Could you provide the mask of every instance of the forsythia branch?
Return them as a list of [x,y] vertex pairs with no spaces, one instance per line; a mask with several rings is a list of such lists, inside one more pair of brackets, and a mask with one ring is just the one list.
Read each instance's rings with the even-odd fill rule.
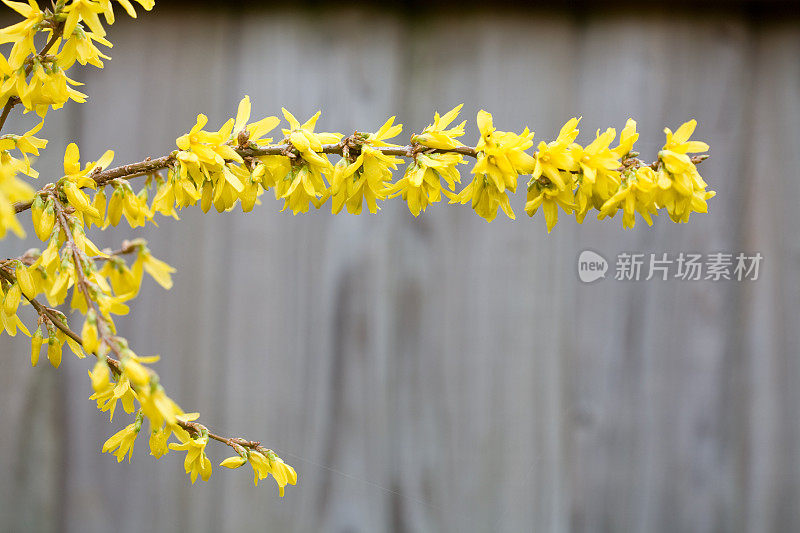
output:
[[[186,420],[176,416],[175,425],[197,439],[208,438],[229,446],[236,452],[238,457],[252,462],[256,481],[267,477],[271,472],[279,483],[279,494],[283,496],[285,484],[296,484],[297,476],[293,468],[282,462],[273,451],[261,445],[261,441],[254,441],[236,437],[226,437],[212,432],[205,426],[198,422],[190,415]],[[42,304],[36,299],[23,293],[24,297],[38,313],[40,322],[48,321],[79,347],[86,349],[82,337],[67,325],[65,316],[58,311]],[[116,379],[125,379],[125,368],[121,358],[125,355],[114,349],[116,340],[108,336],[103,339],[115,352],[119,358],[115,358],[109,355],[101,355],[98,350],[86,350],[104,362]],[[4,279],[10,284],[17,284],[17,277],[6,268],[8,261],[0,262],[0,278]],[[133,247],[123,244],[121,250],[115,253],[125,254],[132,253]],[[65,227],[69,225],[63,212],[59,214]],[[78,249],[73,239],[69,239],[74,250]],[[233,467],[230,462],[224,466]]]
[[[43,120],[24,134],[0,134],[0,239],[9,231],[23,237],[24,231],[16,215],[29,210],[36,235],[45,245],[44,250],[31,249],[20,257],[0,261],[0,332],[15,336],[19,330],[31,338],[31,362],[34,367],[46,342],[49,363],[60,366],[64,343],[81,359],[90,352],[98,359],[89,374],[97,407],[113,417],[118,402],[134,421],[105,441],[101,450],[130,460],[137,435],[148,420],[150,453],[158,458],[172,450],[186,451],[184,466],[192,481],[210,478],[212,467],[205,450],[209,439],[225,444],[236,452],[220,464],[231,469],[250,463],[256,483],[272,474],[282,496],[285,485],[297,483],[297,472],[259,442],[215,434],[197,421],[199,413],[185,413],[166,393],[156,372],[147,366],[159,357],[138,357],[118,333],[112,316],[129,312],[127,303],[138,295],[145,272],[166,289],[171,288],[173,268],[152,256],[144,239],[125,240],[119,250],[100,250],[87,235],[88,228],[117,226],[124,217],[132,228],[154,221],[156,214],[178,218],[176,210],[199,204],[202,211],[252,210],[267,190],[295,214],[330,203],[332,213],[378,212],[380,202],[400,196],[415,217],[445,197],[451,204],[469,204],[478,215],[491,222],[500,211],[515,219],[508,194],[516,192],[520,176],[527,175],[525,212],[531,217],[542,209],[548,233],[557,222],[559,211],[574,215],[579,224],[593,208],[601,219],[621,213],[624,228],[634,227],[637,213],[648,224],[663,209],[674,222],[687,222],[692,212],[707,213],[707,200],[715,196],[697,170],[709,145],[690,139],[697,124],[692,119],[673,131],[665,127],[666,141],[653,163],[646,164],[633,149],[639,136],[634,119],[628,119],[618,138],[615,128],[600,129],[585,147],[577,142],[580,117],[569,118],[553,141],[541,141],[533,151],[534,133],[526,127],[521,133],[497,130],[490,112],[477,112],[478,141],[471,147],[460,141],[467,121],[457,122],[461,104],[441,115],[403,146],[389,142],[403,131],[392,116],[375,132],[336,133],[315,131],[319,111],[303,123],[282,108],[286,126],[276,142],[265,136],[282,122],[274,115],[251,121],[251,100],[245,95],[235,114],[215,130],[205,130],[208,118],[201,113],[192,129],[176,139],[177,150],[157,158],[108,169],[114,154],[109,149],[96,160],[82,165],[78,146],[70,142],[64,154],[63,174],[37,191],[19,176],[39,177],[31,162],[47,145],[47,139],[36,137],[48,112],[71,101],[82,103],[88,97],[72,87],[82,85],[65,74],[76,63],[102,68],[108,57],[97,45],[111,48],[101,18],[113,24],[115,4],[135,18],[132,0],[54,0],[43,10],[36,1],[1,0],[23,20],[0,30],[0,47],[10,45],[8,53],[0,53],[0,130],[17,104]],[[69,306],[85,318],[80,334],[70,329],[65,315],[55,307],[65,303],[71,291]],[[37,313],[37,328],[32,336],[16,312],[27,300]],[[465,158],[474,159],[469,182],[457,191]],[[408,158],[402,177],[394,182],[392,173]],[[146,10],[153,9],[154,0],[133,0]],[[146,177],[137,193],[129,179]],[[34,43],[48,37],[40,50]],[[47,299],[47,306],[36,299],[41,294]]]
[[[104,186],[116,179],[126,180],[149,175],[168,168],[176,161],[175,152],[156,158],[149,157],[142,161],[96,172],[90,176],[98,187]],[[463,146],[452,149],[427,149],[423,146],[418,144],[411,144],[406,146],[394,148],[376,148],[385,155],[412,157],[420,153],[455,153],[472,157],[477,157],[475,148]],[[249,148],[243,149],[237,147],[236,152],[243,157],[254,157],[268,155],[283,155],[290,153],[297,155],[297,151],[289,144],[282,144],[253,149]],[[329,154],[342,155],[344,150],[344,143],[324,145],[321,153]],[[25,202],[18,202],[14,204],[14,211],[18,214],[31,208],[33,200]],[[659,163],[655,161],[646,166],[642,163],[620,167],[618,170],[644,166],[656,169]],[[709,155],[691,156],[690,161],[694,164],[698,164],[707,159]],[[39,190],[36,194],[40,195],[46,192],[47,188]]]

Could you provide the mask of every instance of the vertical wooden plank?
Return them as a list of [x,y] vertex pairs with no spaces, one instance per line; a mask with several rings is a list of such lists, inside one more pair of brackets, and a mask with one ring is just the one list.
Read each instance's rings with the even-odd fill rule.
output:
[[[418,371],[412,382],[404,383],[398,394],[419,406],[404,414],[412,431],[404,431],[402,481],[415,492],[430,493],[437,509],[425,511],[431,529],[449,531],[496,529],[515,532],[533,527],[551,531],[564,528],[566,502],[560,353],[566,334],[566,302],[558,297],[570,273],[558,267],[565,254],[570,231],[546,236],[541,218],[530,222],[523,212],[523,191],[511,199],[518,218],[514,223],[501,216],[489,226],[466,206],[437,205],[415,220],[402,205],[396,219],[402,235],[395,256],[409,271],[398,276],[393,296],[400,313],[396,337],[420,340],[397,344],[394,360],[399,367]],[[574,71],[568,67],[574,51],[572,22],[559,16],[511,17],[481,15],[455,21],[443,16],[419,25],[414,32],[413,82],[405,101],[417,132],[431,120],[433,110],[445,111],[457,103],[465,102],[464,117],[470,125],[464,142],[475,143],[475,114],[480,107],[492,111],[498,128],[519,131],[527,124],[544,136],[557,130],[561,120],[572,112]],[[412,310],[405,311],[409,292],[420,295]],[[469,164],[462,168],[464,185],[470,181]],[[552,83],[538,83],[539,76],[546,72]],[[552,50],[550,54],[530,53],[545,48]]]
[[[323,210],[294,217],[289,212],[279,213],[281,204],[270,191],[261,197],[263,205],[247,215],[231,214],[231,256],[237,259],[228,265],[229,312],[222,327],[229,328],[230,338],[224,363],[228,368],[224,400],[226,407],[224,423],[230,431],[246,431],[275,449],[298,470],[301,487],[288,489],[284,500],[277,500],[273,483],[252,490],[250,474],[228,473],[216,481],[234,496],[226,499],[221,510],[226,526],[249,531],[266,522],[282,530],[376,531],[390,527],[389,500],[393,493],[387,470],[393,459],[388,455],[387,428],[390,423],[386,389],[393,385],[386,369],[386,299],[387,256],[391,227],[383,217],[331,215],[327,204]],[[316,130],[349,132],[377,128],[395,109],[401,35],[397,20],[370,11],[334,10],[314,14],[285,12],[243,15],[238,26],[241,31],[240,65],[235,78],[235,92],[251,95],[254,117],[281,115],[280,106],[286,106],[302,121],[319,109],[324,112]]]
[[[607,279],[589,287],[574,281],[576,335],[569,357],[571,383],[573,526],[578,531],[642,530],[647,531],[728,531],[737,527],[736,463],[730,457],[720,414],[731,407],[722,403],[726,363],[736,358],[736,346],[726,341],[735,329],[724,312],[736,302],[736,285],[710,282],[620,282]],[[692,116],[699,120],[697,137],[710,141],[713,156],[701,169],[721,195],[712,201],[710,216],[695,216],[686,226],[659,219],[651,230],[640,221],[635,230],[623,233],[616,222],[587,222],[579,231],[574,254],[590,247],[611,261],[612,277],[616,255],[623,250],[650,253],[732,250],[738,246],[736,230],[739,210],[737,188],[744,178],[735,156],[743,139],[747,93],[746,56],[749,35],[740,22],[720,18],[701,22],[684,18],[651,17],[647,19],[597,16],[590,19],[582,35],[580,84],[584,132],[611,124],[620,128],[628,116],[639,118],[640,150],[646,159],[653,158],[663,141],[659,130],[666,124],[673,128]]]
[[788,531],[800,528],[800,513],[796,504],[800,495],[797,481],[800,474],[800,425],[795,414],[800,401],[799,393],[800,367],[797,356],[800,346],[797,322],[800,288],[797,284],[800,244],[793,229],[797,224],[797,201],[800,191],[794,172],[800,162],[795,140],[800,133],[800,70],[795,57],[800,43],[800,30],[793,24],[776,24],[759,27],[754,62],[754,109],[751,133],[753,143],[744,148],[743,165],[748,177],[742,190],[746,208],[743,224],[743,243],[749,252],[761,252],[764,258],[759,282],[747,286],[743,299],[746,303],[740,323],[747,356],[745,370],[748,376],[740,393],[746,395],[748,402],[741,436],[745,441],[741,457],[745,465],[745,526],[748,531]]

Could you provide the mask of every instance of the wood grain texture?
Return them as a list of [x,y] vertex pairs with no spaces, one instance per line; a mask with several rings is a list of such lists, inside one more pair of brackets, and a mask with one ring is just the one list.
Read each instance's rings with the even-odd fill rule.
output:
[[[154,254],[179,268],[170,294],[148,282],[120,328],[139,354],[161,353],[158,370],[172,397],[222,433],[260,438],[297,468],[301,482],[280,501],[272,484],[254,489],[249,473],[216,470],[211,482],[190,486],[177,453],[154,461],[142,438],[129,465],[99,452],[103,440],[124,424],[121,414],[110,426],[88,401],[87,363],[66,357],[60,370],[29,367],[26,340],[0,337],[0,529],[10,531],[375,531],[778,532],[800,530],[800,430],[799,237],[796,139],[800,136],[800,28],[794,23],[751,24],[743,18],[646,15],[491,14],[402,16],[367,9],[149,13],[135,23],[121,19],[110,32],[114,58],[103,71],[82,70],[91,101],[51,115],[45,137],[58,139],[37,163],[45,176],[59,167],[64,135],[78,141],[86,158],[113,147],[119,164],[167,152],[203,111],[216,125],[233,113],[242,94],[250,94],[254,116],[280,113],[281,105],[303,118],[322,108],[319,130],[369,130],[396,113],[407,135],[459,102],[471,124],[478,109],[490,109],[502,129],[533,128],[538,140],[552,138],[569,116],[582,116],[583,141],[598,127],[622,126],[629,115],[639,120],[641,153],[651,158],[663,140],[661,129],[695,116],[713,157],[701,169],[717,193],[709,214],[677,226],[664,219],[623,232],[620,221],[564,220],[547,236],[542,217],[526,218],[522,193],[511,201],[519,218],[486,224],[466,207],[437,205],[415,220],[399,202],[389,202],[378,216],[333,216],[327,210],[293,217],[268,192],[253,213],[207,214],[184,209],[181,222],[160,219],[160,228],[110,230],[97,239],[109,247],[132,235],[146,237]],[[759,282],[604,282],[582,285],[575,273],[576,257],[587,247],[613,259],[619,251],[670,252],[760,251],[765,257]],[[1,240],[0,256],[16,255],[35,241]],[[216,465],[228,452],[211,450]]]

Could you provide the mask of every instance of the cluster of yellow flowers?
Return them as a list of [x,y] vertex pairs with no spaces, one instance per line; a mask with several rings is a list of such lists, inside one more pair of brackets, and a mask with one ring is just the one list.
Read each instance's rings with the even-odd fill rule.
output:
[[619,145],[611,148],[617,132],[612,128],[597,133],[595,140],[584,148],[576,143],[578,119],[572,118],[561,130],[556,140],[549,143],[540,143],[531,180],[528,185],[526,212],[531,216],[541,207],[544,212],[549,232],[557,221],[559,207],[567,213],[574,213],[578,222],[582,222],[589,210],[593,207],[599,211],[598,218],[613,217],[619,209],[623,211],[623,224],[626,229],[635,225],[635,212],[639,212],[648,225],[652,225],[652,216],[661,208],[665,208],[674,222],[687,222],[691,212],[707,212],[706,200],[714,196],[714,191],[706,191],[707,184],[702,180],[692,159],[685,154],[708,151],[708,145],[698,141],[688,141],[696,126],[696,121],[692,120],[683,124],[674,135],[666,128],[667,142],[656,164],[646,165],[638,159],[632,149],[638,137],[635,120],[629,119],[620,135]]
[[[649,225],[658,209],[664,208],[675,222],[686,222],[691,212],[707,212],[706,200],[714,196],[698,173],[695,160],[686,154],[708,150],[706,143],[688,140],[696,125],[694,119],[681,126],[674,134],[667,128],[667,143],[654,164],[646,165],[632,149],[638,137],[635,120],[629,119],[620,136],[619,146],[611,147],[617,133],[610,127],[584,147],[577,143],[579,117],[570,119],[553,142],[540,142],[535,154],[525,151],[533,146],[533,133],[527,128],[520,134],[496,130],[491,113],[481,110],[476,118],[481,137],[473,149],[456,140],[464,134],[464,122],[447,130],[461,109],[461,104],[442,116],[437,113],[432,124],[411,139],[411,145],[402,146],[386,142],[403,131],[391,116],[376,133],[356,132],[348,138],[339,133],[315,133],[319,112],[302,124],[284,108],[283,113],[289,124],[277,145],[262,137],[281,123],[277,117],[267,117],[248,125],[251,105],[247,95],[240,103],[237,117],[229,119],[217,131],[205,131],[207,118],[201,114],[191,131],[177,139],[178,150],[169,166],[168,178],[159,182],[157,194],[148,213],[145,204],[141,205],[145,218],[157,212],[177,217],[175,210],[199,202],[205,212],[213,206],[219,211],[232,210],[238,202],[244,211],[250,211],[262,193],[271,189],[294,214],[322,207],[329,198],[333,214],[346,207],[349,213],[360,214],[364,201],[372,214],[379,209],[378,202],[402,195],[414,217],[445,196],[453,203],[470,203],[477,214],[491,222],[500,208],[509,218],[515,218],[507,193],[515,192],[520,174],[530,174],[525,210],[531,217],[542,207],[549,232],[557,221],[559,207],[582,222],[590,209],[596,208],[601,219],[622,210],[624,227],[633,227],[637,210]],[[457,193],[454,186],[462,180],[457,166],[465,162],[465,156],[475,157],[472,181]],[[392,184],[392,173],[402,161],[397,155],[411,158],[403,178]],[[330,162],[329,153],[343,156],[335,165]],[[144,190],[138,197],[147,198]]]
[[[0,262],[0,332],[15,336],[19,330],[32,338],[31,364],[36,367],[44,345],[49,363],[58,368],[65,343],[80,359],[91,353],[97,360],[89,374],[96,407],[113,418],[118,401],[134,421],[108,439],[101,448],[121,460],[132,455],[134,443],[146,419],[150,425],[150,453],[158,459],[170,450],[185,451],[185,468],[193,484],[198,476],[207,481],[213,471],[205,450],[210,439],[231,447],[237,453],[220,464],[232,469],[251,463],[255,483],[272,475],[282,497],[285,485],[297,483],[296,471],[259,442],[216,435],[169,397],[151,366],[159,357],[138,357],[117,332],[113,317],[129,313],[128,302],[138,294],[145,272],[166,289],[171,288],[173,268],[154,257],[142,239],[124,242],[120,250],[100,249],[87,237],[88,228],[117,226],[124,218],[131,227],[142,226],[159,214],[178,218],[177,210],[199,203],[202,210],[252,210],[263,193],[270,190],[295,214],[322,207],[330,200],[332,213],[378,212],[380,202],[401,196],[415,217],[446,196],[450,203],[470,204],[478,215],[491,222],[500,210],[514,219],[509,194],[516,191],[520,175],[529,175],[525,212],[532,217],[541,207],[549,232],[557,222],[559,208],[581,222],[592,208],[601,219],[622,211],[623,226],[633,227],[636,211],[649,225],[659,209],[665,209],[672,220],[685,223],[692,212],[707,212],[707,200],[713,196],[695,167],[705,156],[689,156],[709,150],[705,143],[688,140],[696,127],[694,119],[667,133],[666,143],[654,163],[645,164],[632,149],[638,137],[634,120],[628,120],[615,147],[616,130],[607,128],[585,147],[576,142],[580,118],[569,119],[553,142],[540,142],[532,152],[534,134],[527,127],[519,134],[496,129],[491,114],[482,110],[476,115],[480,137],[474,147],[462,144],[466,121],[454,125],[463,106],[439,115],[405,146],[391,143],[403,130],[392,116],[375,133],[355,132],[350,134],[315,132],[319,111],[303,123],[283,108],[286,125],[276,143],[268,136],[282,121],[271,115],[251,122],[251,100],[245,95],[236,114],[215,130],[207,130],[208,117],[199,114],[195,126],[176,140],[177,150],[162,157],[111,169],[113,151],[82,165],[77,144],[66,146],[62,176],[36,191],[19,176],[38,177],[30,161],[48,142],[36,136],[44,121],[22,135],[0,135],[0,236],[24,233],[15,214],[30,209],[35,233],[45,246]],[[100,17],[110,24],[115,20],[112,0],[60,0],[43,10],[32,0],[26,3],[1,0],[25,19],[0,31],[0,45],[12,45],[7,54],[0,54],[0,130],[14,105],[42,116],[70,100],[82,102],[87,98],[64,73],[76,62],[102,68],[106,56],[95,44],[110,47]],[[17,312],[27,302],[37,312],[38,324],[32,336]],[[55,307],[64,305],[85,317],[80,334],[70,330],[66,316]],[[472,180],[457,192],[461,177],[458,166],[473,157]],[[392,182],[393,174],[405,157],[410,160],[401,179]],[[147,177],[137,193],[129,180],[141,176]],[[116,0],[133,17],[137,16],[129,0]],[[153,0],[136,0],[145,10],[153,8]],[[35,40],[41,33],[47,40],[37,52]],[[334,165],[328,156],[341,156]]]
[[[65,343],[78,358],[93,354],[97,360],[89,375],[97,408],[113,417],[119,401],[126,413],[135,413],[134,421],[108,439],[101,449],[121,459],[132,456],[134,443],[146,419],[150,423],[150,453],[157,458],[173,450],[186,452],[185,469],[191,480],[210,478],[212,467],[205,450],[210,438],[232,447],[243,461],[238,465],[227,459],[221,464],[230,468],[249,461],[256,472],[256,483],[272,474],[282,497],[285,485],[297,483],[296,472],[258,442],[218,436],[196,421],[200,414],[184,412],[166,393],[156,373],[148,366],[159,357],[138,357],[116,331],[114,316],[128,314],[128,302],[138,294],[145,272],[166,289],[171,288],[173,268],[152,256],[143,239],[124,242],[120,250],[100,250],[85,233],[93,225],[103,228],[120,223],[123,216],[132,227],[141,226],[157,212],[174,215],[173,205],[184,206],[201,199],[228,209],[236,199],[255,204],[258,176],[228,163],[244,160],[226,143],[235,124],[238,132],[250,112],[243,107],[227,133],[201,133],[202,123],[177,141],[181,150],[172,156],[175,188],[167,187],[160,175],[150,174],[138,195],[125,179],[97,180],[114,158],[110,149],[98,159],[82,165],[77,144],[69,144],[64,155],[63,176],[36,191],[18,176],[38,177],[28,156],[38,156],[48,141],[35,137],[44,121],[23,135],[7,134],[0,136],[0,238],[9,230],[22,237],[23,231],[15,213],[30,208],[34,230],[45,249],[31,249],[20,257],[0,261],[0,332],[15,336],[19,330],[31,338],[31,365],[37,366],[43,348],[52,367],[60,366]],[[0,45],[11,44],[10,52],[0,55],[0,129],[14,106],[21,104],[26,112],[34,111],[43,119],[50,108],[57,109],[69,100],[84,102],[87,96],[72,88],[76,83],[64,74],[75,62],[103,68],[103,59],[110,59],[96,47],[96,43],[110,48],[100,16],[110,25],[115,19],[111,0],[61,0],[44,10],[33,0],[26,3],[2,0],[25,19],[0,31]],[[65,315],[55,307],[64,305],[85,317],[80,334],[70,329]],[[32,335],[19,315],[20,307],[28,302],[38,315],[37,327]],[[277,120],[268,119],[249,126],[254,141],[277,125]],[[148,188],[157,183],[159,192],[152,204],[148,202]],[[117,1],[133,18],[137,15],[128,0]],[[38,52],[34,41],[41,32],[47,41]],[[145,10],[153,8],[153,0],[136,0]],[[126,262],[125,255],[135,255],[133,262]],[[206,177],[216,185],[209,191]],[[106,196],[106,186],[112,187],[110,198]]]

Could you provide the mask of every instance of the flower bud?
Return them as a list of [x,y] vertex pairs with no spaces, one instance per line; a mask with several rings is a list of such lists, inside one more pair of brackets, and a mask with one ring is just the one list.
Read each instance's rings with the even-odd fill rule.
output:
[[40,240],[45,240],[46,237],[42,238],[40,234],[38,229],[41,221],[41,217],[44,210],[45,204],[44,199],[40,195],[36,195],[33,200],[31,206],[31,212],[33,225],[35,229]]
[[34,368],[37,365],[41,349],[43,342],[43,337],[41,327],[40,325],[35,332],[32,338],[31,353],[31,363]]
[[81,334],[83,349],[90,353],[95,353],[99,345],[99,337],[97,327],[97,318],[94,309],[90,309],[87,314],[84,323]]
[[224,459],[219,465],[225,467],[233,469],[237,468],[243,465],[247,462],[246,458],[239,456],[235,456]]
[[20,303],[21,291],[18,283],[14,283],[7,292],[3,301],[3,310],[7,316],[15,315],[19,304]]
[[69,203],[79,211],[87,213],[94,217],[99,217],[99,213],[90,204],[87,195],[79,189],[75,183],[67,181],[63,184],[62,189],[67,198]]
[[54,368],[58,368],[60,365],[62,357],[62,346],[57,340],[55,336],[50,336],[48,340],[48,345],[47,356],[49,361]]
[[15,272],[17,278],[17,282],[21,291],[27,298],[31,299],[35,297],[37,293],[36,286],[29,270],[20,262],[18,261]]
[[106,225],[110,225],[114,226],[118,225],[121,219],[123,212],[125,197],[124,191],[120,187],[116,187],[108,203],[108,209]]

